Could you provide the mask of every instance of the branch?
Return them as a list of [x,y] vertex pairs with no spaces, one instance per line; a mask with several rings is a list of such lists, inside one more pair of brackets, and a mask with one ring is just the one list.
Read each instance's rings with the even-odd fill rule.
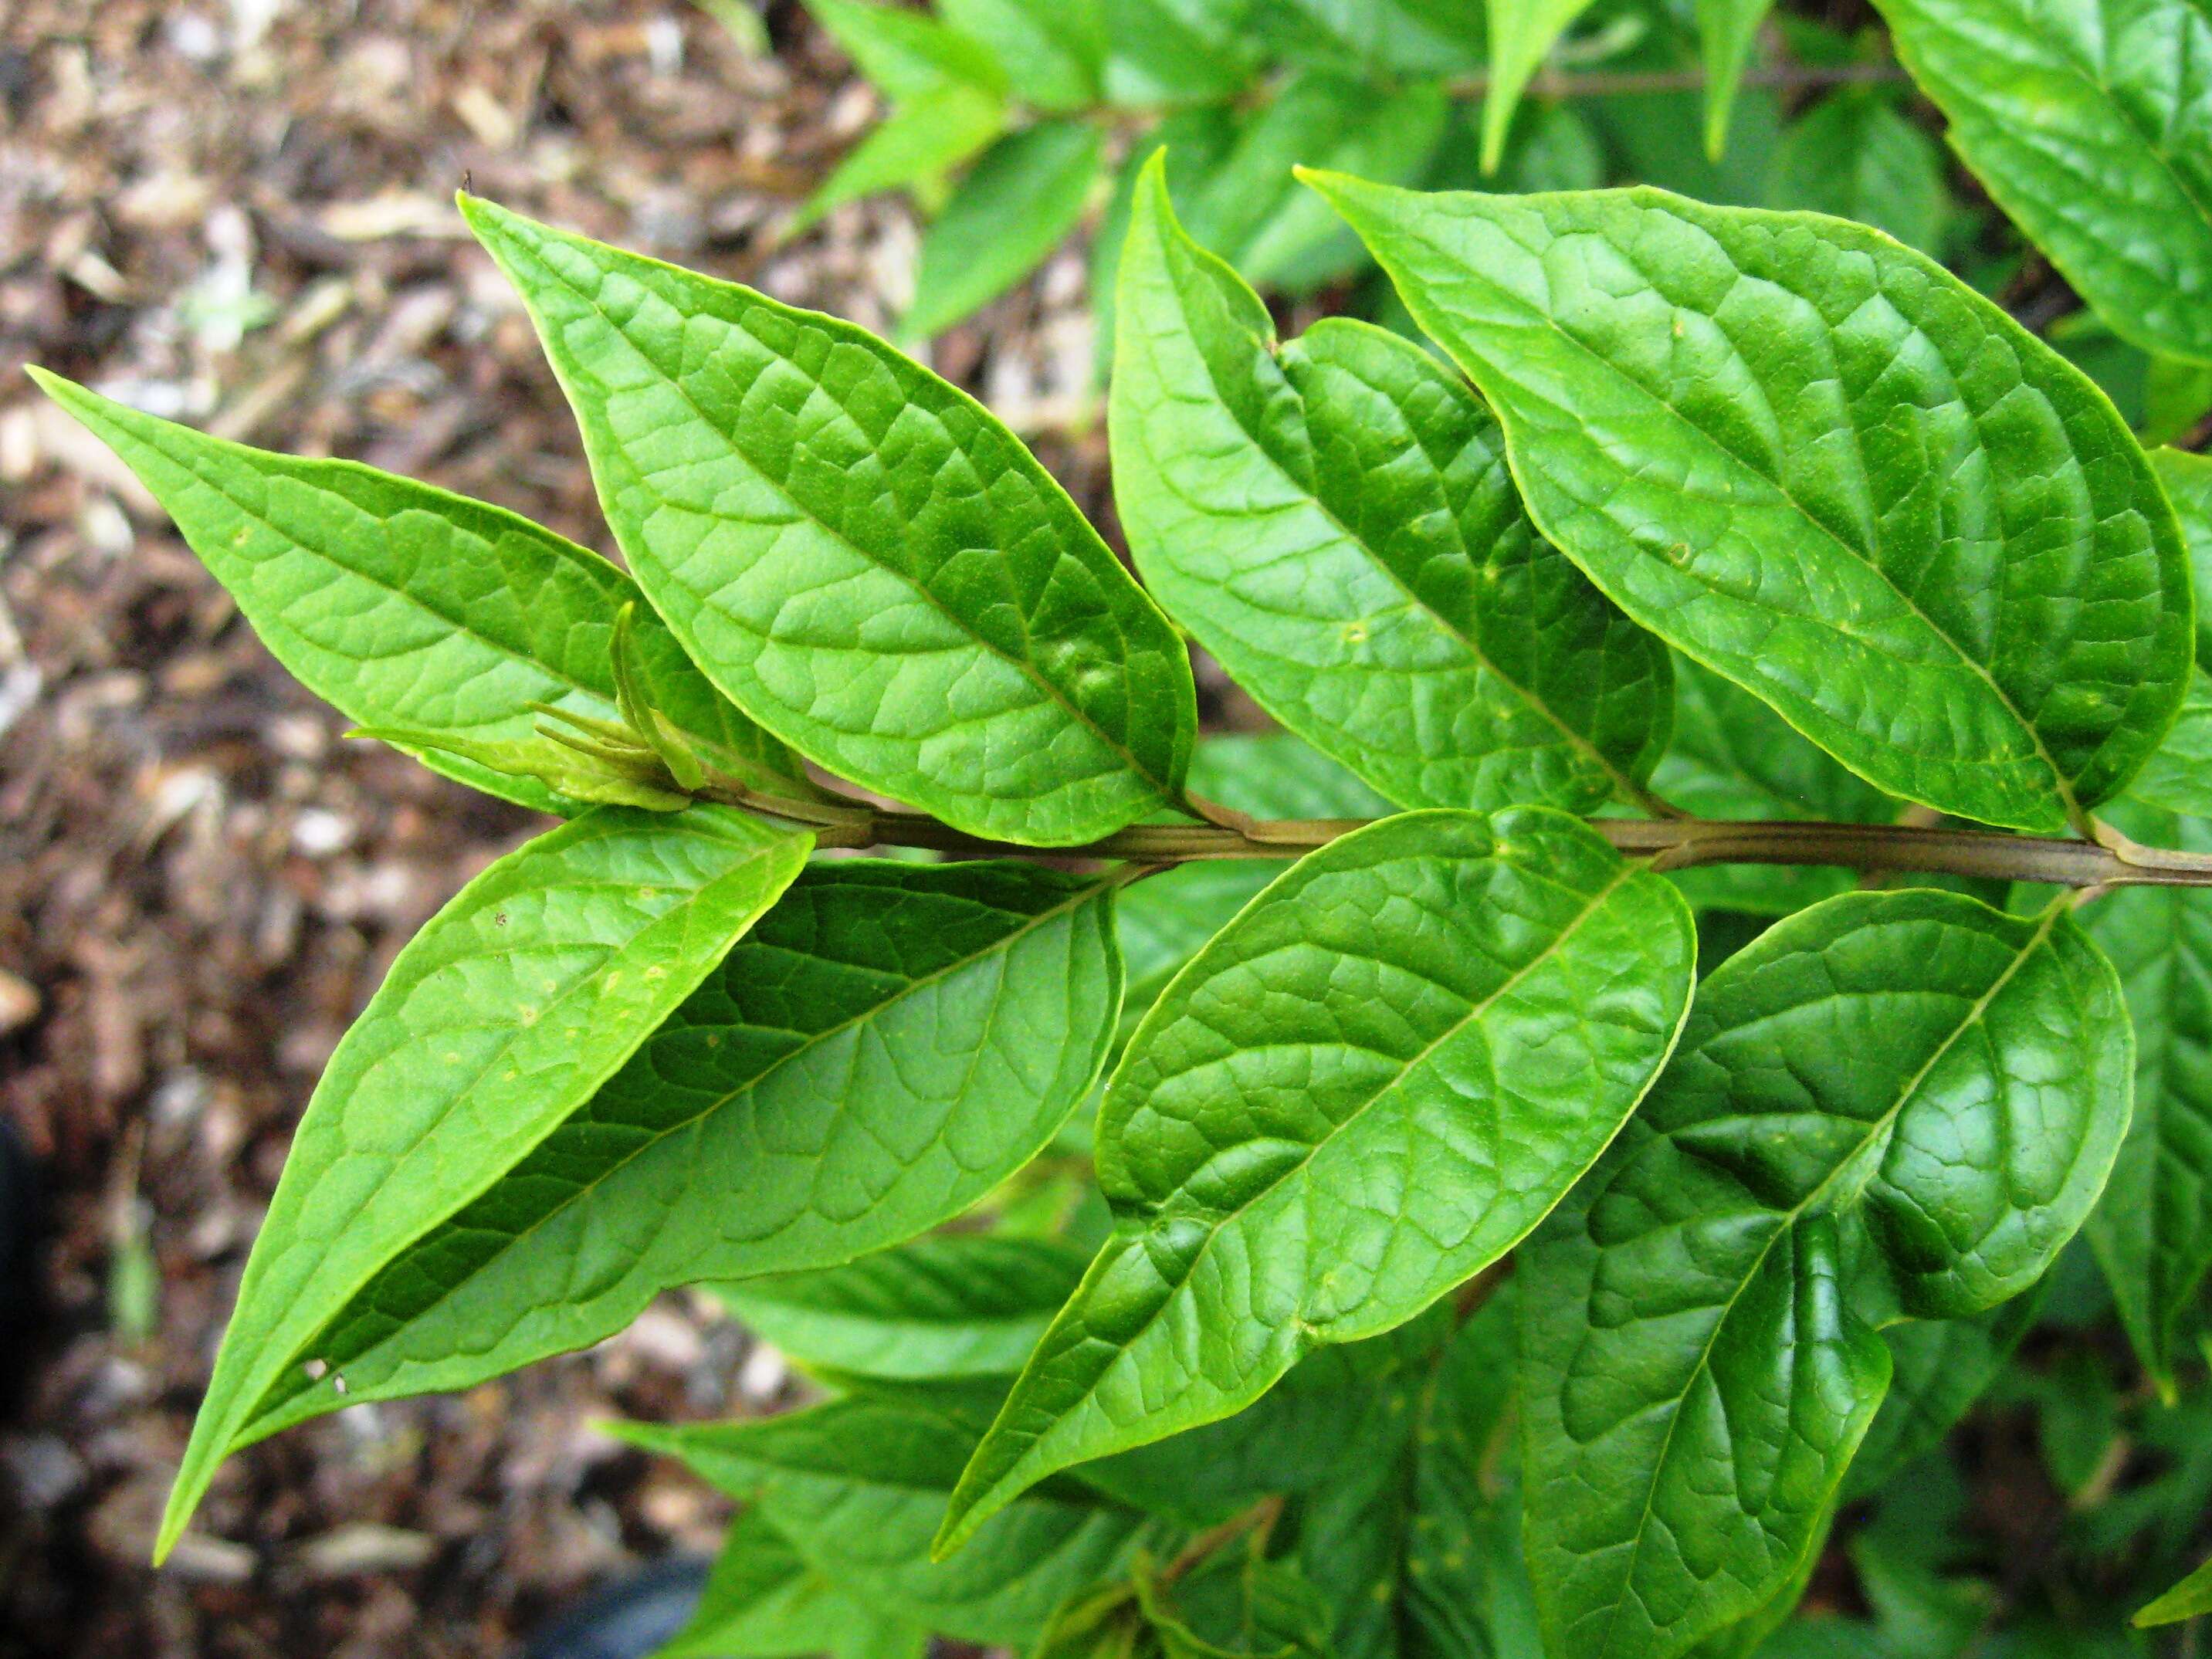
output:
[[[1785,821],[1595,818],[1589,825],[1625,854],[1650,857],[1661,871],[1720,864],[1832,866],[1867,872],[1893,872],[2014,880],[2082,889],[2135,885],[2212,887],[2212,855],[2143,847],[2101,825],[2096,840],[2022,836],[1996,831],[1910,823],[1868,824]],[[923,815],[877,809],[860,802],[797,802],[726,786],[702,792],[714,799],[808,826],[825,847],[904,846],[985,857],[1104,859],[1157,866],[1218,859],[1295,859],[1368,824],[1362,819],[1254,821],[1230,814],[1231,822],[1135,826],[1076,847],[1038,848],[974,837]]]

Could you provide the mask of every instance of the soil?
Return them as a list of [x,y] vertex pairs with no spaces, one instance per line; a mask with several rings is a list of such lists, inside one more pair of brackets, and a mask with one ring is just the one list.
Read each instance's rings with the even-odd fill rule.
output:
[[[152,410],[265,447],[354,457],[512,507],[591,545],[607,548],[573,427],[520,310],[452,209],[459,184],[539,216],[883,327],[905,295],[916,232],[898,204],[863,204],[787,244],[778,226],[877,112],[873,98],[794,4],[771,3],[762,55],[683,0],[18,0],[0,7],[0,1112],[40,1163],[46,1202],[35,1333],[0,1332],[0,1361],[21,1373],[0,1422],[0,1656],[497,1656],[580,1588],[645,1559],[713,1547],[723,1510],[697,1484],[595,1433],[595,1418],[706,1416],[771,1407],[787,1393],[780,1364],[695,1297],[668,1297],[620,1339],[464,1395],[354,1409],[234,1458],[167,1571],[146,1565],[154,1526],[265,1200],[320,1066],[402,942],[470,874],[538,827],[529,815],[440,780],[380,745],[343,739],[343,720],[280,670],[133,479],[30,387],[19,366],[32,360]],[[935,363],[1040,440],[1045,462],[1103,516],[1103,432],[1091,422],[1079,252],[1067,252],[1020,293],[937,343]]]

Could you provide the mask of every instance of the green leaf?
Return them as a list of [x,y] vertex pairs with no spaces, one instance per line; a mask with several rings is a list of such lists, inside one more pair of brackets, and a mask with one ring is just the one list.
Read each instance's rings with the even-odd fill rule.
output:
[[[416,1238],[497,1182],[599,1089],[708,973],[799,872],[811,842],[718,807],[696,807],[673,817],[605,807],[563,825],[495,863],[469,884],[398,954],[381,986],[335,1050],[303,1117],[239,1289],[238,1299],[161,1528],[156,1559],[166,1556],[264,1393],[319,1355],[311,1344],[325,1324]],[[319,1392],[337,1395],[345,1384],[335,1375]]]
[[2121,788],[2157,743],[2181,697],[2190,652],[2191,602],[2180,537],[2148,465],[2108,403],[2076,370],[1940,267],[1871,230],[1808,216],[1707,207],[1648,189],[1528,198],[1414,194],[1332,176],[1313,181],[1361,231],[1422,325],[1474,380],[1504,425],[1510,464],[1532,519],[1632,617],[1759,697],[1853,770],[1895,795],[1985,823],[2053,833]]
[[1350,274],[1365,264],[1358,243],[1311,194],[1297,187],[1293,169],[1300,165],[1332,167],[1391,180],[1411,179],[1424,170],[1443,131],[1449,105],[1439,84],[1421,81],[1389,92],[1337,75],[1306,71],[1292,76],[1264,106],[1242,121],[1233,147],[1177,200],[1190,235],[1257,285],[1304,292]]
[[[2149,360],[2145,374],[2144,411],[2138,426],[2138,436],[2147,446],[2178,443],[2212,414],[2212,366],[2155,356]],[[2154,452],[2154,465],[2159,462]]]
[[1484,0],[1283,0],[1260,10],[1259,21],[1277,52],[1291,62],[1340,71],[1349,64],[1364,74],[1388,76],[1447,76],[1478,71],[1485,65]]
[[1196,718],[1186,647],[1048,473],[975,401],[854,326],[544,227],[473,199],[464,211],[524,295],[580,420],[609,520],[641,586],[702,669],[751,716],[821,765],[975,834],[1035,844],[1072,844],[1104,835],[1178,799]]
[[245,1430],[256,1438],[350,1401],[466,1387],[537,1358],[588,1344],[621,1328],[665,1287],[828,1267],[908,1239],[963,1212],[1042,1149],[1091,1088],[1113,1030],[1121,989],[1109,896],[1120,876],[1082,877],[1014,864],[924,865],[855,860],[815,865],[623,1067],[499,1182],[428,1230],[326,1319],[310,1347],[346,1390],[290,1372],[264,1394]]
[[1006,70],[986,42],[923,12],[878,0],[802,0],[808,11],[853,58],[866,79],[890,97],[902,100],[928,94],[950,81],[965,83],[994,94],[1006,90]]
[[2182,708],[2160,748],[2150,757],[2130,785],[2131,798],[2177,813],[2212,818],[2212,678],[2202,666],[2192,669]]
[[[1675,661],[1673,743],[1652,775],[1652,788],[1662,798],[1698,818],[1725,820],[1799,819],[1871,823],[1891,821],[1898,805],[1815,747],[1758,699],[1686,658]],[[1692,868],[1671,874],[1696,908],[1717,908],[1778,917],[1852,887],[1855,873],[1832,868],[1746,865]]]
[[[783,234],[795,237],[836,208],[879,191],[910,185],[932,186],[947,173],[992,143],[1005,129],[1008,112],[1000,94],[963,81],[945,81],[903,99],[886,118],[863,138],[791,218]],[[483,235],[479,214],[471,220]]]
[[1058,1469],[1228,1415],[1255,1401],[1306,1352],[1389,1331],[1510,1248],[1589,1163],[1641,1096],[1672,1044],[1688,1000],[1695,945],[1686,905],[1662,878],[1620,860],[1588,826],[1546,808],[1496,813],[1412,812],[1349,835],[1303,860],[1255,900],[1180,974],[1140,1026],[1109,1085],[1097,1139],[1098,1178],[1118,1229],[1038,1349],[955,1494],[939,1547],[955,1547],[1014,1495]]
[[[2115,890],[2083,910],[2084,926],[2117,964],[2136,1032],[2135,1115],[2106,1196],[2087,1224],[2088,1240],[2111,1285],[2122,1322],[2149,1376],[2170,1401],[2181,1338],[2212,1265],[2212,908],[2188,889],[2143,887]],[[2134,807],[2113,815],[2120,828],[2146,842],[2212,853],[2212,819]]]
[[1882,1274],[1900,1312],[1920,1317],[1970,1316],[2015,1294],[2039,1279],[2101,1190],[2128,1121],[2131,1042],[2117,975],[2058,902],[2039,917],[2012,917],[1954,893],[1909,890],[1842,895],[1779,923],[1705,980],[1679,1050],[1642,1109],[1519,1258],[1528,1556],[1550,1651],[1559,1659],[1667,1659],[1760,1607],[1799,1571],[1891,1376],[1888,1350],[1845,1300],[1845,1263]]
[[2176,512],[2194,580],[2195,592],[2201,597],[2197,622],[2196,651],[2198,665],[2212,671],[2212,458],[2162,447],[2149,452],[2153,466]]
[[1253,81],[1261,65],[1252,28],[1256,0],[1103,0],[1110,49],[1105,69],[1106,94],[1113,102],[1140,106],[1190,106],[1235,98]]
[[1697,0],[1696,12],[1705,74],[1705,142],[1708,155],[1717,161],[1723,155],[1734,103],[1761,26],[1774,0]]
[[1506,471],[1498,426],[1461,382],[1417,346],[1363,323],[1327,320],[1278,350],[1264,306],[1227,266],[1195,246],[1175,222],[1158,159],[1143,180],[1121,264],[1110,418],[1116,505],[1139,568],[1160,601],[1269,713],[1387,796],[1411,807],[1545,803],[1583,811],[1613,799],[1636,803],[1668,732],[1668,676],[1664,647],[1626,619],[1528,525]]
[[925,1659],[927,1632],[866,1608],[840,1592],[831,1575],[813,1569],[757,1510],[747,1510],[732,1522],[695,1613],[680,1633],[653,1656],[653,1659],[795,1659],[826,1652],[834,1659]]
[[1921,252],[1937,257],[1954,210],[1947,184],[1943,154],[1933,137],[1898,112],[1891,100],[1869,89],[1856,88],[1832,94],[1789,125],[1778,152],[1768,204],[1779,209],[1814,210],[1874,226]]
[[[1128,977],[1122,1019],[1122,1035],[1130,1034],[1176,970],[1283,870],[1279,860],[1210,860],[1188,862],[1162,870],[1126,890],[1117,902],[1119,937]],[[1188,779],[1194,793],[1260,818],[1378,817],[1390,814],[1391,805],[1331,760],[1288,734],[1202,737],[1194,754]]]
[[1138,181],[1154,155],[1164,152],[1170,190],[1176,199],[1183,202],[1235,146],[1239,131],[1238,112],[1224,104],[1177,112],[1136,138],[1121,164],[1093,240],[1087,279],[1093,321],[1096,379],[1102,386],[1107,381],[1115,349],[1115,295],[1121,257],[1133,207]]
[[2212,1559],[2209,1559],[2179,1583],[2136,1612],[2132,1618],[2133,1626],[2142,1629],[2212,1614]]
[[1480,162],[1484,173],[1495,173],[1503,156],[1506,137],[1526,86],[1564,32],[1589,6],[1591,0],[1486,0],[1490,74],[1483,98]]
[[1102,95],[1102,76],[1108,46],[1103,0],[937,0],[937,10],[957,31],[988,46],[1008,76],[1013,94],[1036,108],[1054,112],[1080,109],[1097,103]]
[[1003,1386],[908,1386],[872,1388],[825,1405],[764,1420],[665,1427],[630,1422],[605,1425],[626,1442],[682,1460],[704,1480],[757,1509],[806,1563],[858,1602],[921,1624],[938,1634],[986,1644],[1025,1644],[1042,1632],[1054,1609],[1071,1595],[1120,1571],[1152,1530],[1143,1518],[1071,1480],[1021,1499],[994,1517],[957,1563],[932,1564],[929,1538],[963,1462]]
[[793,1358],[844,1375],[898,1379],[1016,1374],[1054,1314],[1079,1283],[1085,1263],[1082,1254],[1047,1240],[953,1234],[921,1239],[837,1267],[715,1287],[719,1298],[757,1334]]
[[1981,1314],[1958,1319],[1905,1321],[1883,1328],[1881,1334],[1892,1358],[1892,1382],[1850,1466],[1844,1494],[1847,1500],[1876,1495],[1911,1462],[1936,1448],[2004,1368],[2036,1319],[2042,1297],[2033,1289]]
[[[174,518],[184,538],[237,603],[258,636],[301,684],[364,726],[409,727],[475,744],[533,740],[537,703],[605,720],[619,715],[610,651],[614,622],[638,590],[612,563],[512,514],[349,461],[297,459],[249,448],[138,412],[34,367],[28,371],[45,391],[121,457]],[[790,794],[804,771],[788,750],[739,713],[701,676],[657,617],[641,610],[635,625],[634,655],[647,700],[717,764],[762,788]],[[545,811],[573,811],[548,787],[443,750],[419,753],[434,769],[518,804]]]
[[1948,118],[1949,141],[1999,204],[2117,331],[2149,351],[2212,362],[2212,17],[2197,0],[1876,0],[1905,69]]
[[986,152],[954,192],[922,240],[913,301],[899,325],[904,337],[926,340],[1020,283],[1052,252],[1079,222],[1103,160],[1103,134],[1098,127],[1079,121],[1044,122],[1002,139]]

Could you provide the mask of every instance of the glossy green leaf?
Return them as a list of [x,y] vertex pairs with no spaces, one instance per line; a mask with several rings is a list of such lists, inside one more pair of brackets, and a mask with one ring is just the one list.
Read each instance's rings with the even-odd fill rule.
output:
[[1944,155],[1935,139],[1899,112],[1890,100],[1869,88],[1833,94],[1790,124],[1777,155],[1768,204],[1778,209],[1813,210],[1871,225],[1923,253],[1938,257],[1954,210],[1947,182]]
[[1239,121],[1233,145],[1186,191],[1178,181],[1176,200],[1189,234],[1255,284],[1305,291],[1351,273],[1366,263],[1357,241],[1293,176],[1297,166],[1331,167],[1394,181],[1414,179],[1425,168],[1444,130],[1449,102],[1435,82],[1415,82],[1389,92],[1340,75],[1308,71],[1293,76],[1261,107]]
[[1485,173],[1495,172],[1504,155],[1505,140],[1526,86],[1565,30],[1589,6],[1591,0],[1486,0],[1488,33],[1489,76],[1482,104],[1480,164]]
[[310,1349],[345,1386],[294,1373],[273,1381],[243,1431],[257,1437],[349,1401],[460,1388],[620,1330],[663,1288],[831,1266],[908,1239],[963,1212],[1042,1148],[1092,1087],[1114,1027],[1121,987],[1109,898],[1114,882],[1010,864],[929,865],[844,860],[812,866],[633,1058],[498,1182],[420,1237],[325,1319]]
[[976,834],[1037,844],[1073,843],[1108,833],[1177,799],[1196,720],[1184,645],[1042,467],[975,401],[854,326],[467,201],[470,221],[523,293],[580,422],[607,516],[641,585],[708,677],[759,722],[827,768]]
[[2197,0],[1876,0],[1905,68],[1948,118],[1950,142],[2000,204],[2118,332],[2152,352],[2212,362],[2212,16]]
[[1772,8],[1773,0],[1697,0],[1696,13],[1705,73],[1705,139],[1707,154],[1717,160],[1723,154],[1734,103],[1757,39],[1761,23]]
[[709,1484],[757,1507],[805,1562],[864,1606],[921,1624],[936,1633],[986,1644],[1024,1644],[1037,1636],[1062,1601],[1124,1567],[1133,1549],[1154,1534],[1144,1518],[1070,1481],[1023,1498],[996,1516],[957,1562],[932,1564],[929,1540],[955,1480],[1002,1385],[928,1388],[910,1384],[872,1389],[805,1411],[763,1420],[666,1427],[628,1422],[608,1426],[629,1443],[679,1458]]
[[902,100],[891,113],[861,140],[793,216],[783,234],[797,236],[836,208],[880,191],[907,186],[933,187],[951,170],[984,149],[1005,130],[1008,112],[1000,94],[965,81],[944,81]]
[[1667,1659],[1762,1606],[1798,1572],[1891,1377],[1887,1348],[1845,1301],[1844,1264],[1881,1273],[1899,1310],[1923,1318],[1975,1315],[2035,1282],[2101,1191],[2128,1121],[2131,1044],[2118,977],[2059,901],[2039,917],[2011,917],[1957,894],[1908,890],[1845,894],[1781,922],[1704,981],[1680,1048],[1641,1111],[1520,1256],[1528,1560],[1554,1659]]
[[865,1607],[839,1591],[832,1575],[813,1569],[757,1510],[747,1510],[731,1523],[696,1611],[682,1632],[654,1653],[652,1659],[798,1659],[826,1653],[832,1659],[925,1659],[927,1632]]
[[[1128,1034],[1182,966],[1285,868],[1279,860],[1211,860],[1186,862],[1149,876],[1124,890],[1117,902],[1118,934],[1127,969],[1122,1032]],[[1201,738],[1194,754],[1188,780],[1194,793],[1260,818],[1369,818],[1389,816],[1393,805],[1340,767],[1294,737],[1280,733],[1264,736],[1214,736]]]
[[[2153,1380],[2171,1397],[2182,1329],[2212,1268],[2212,909],[2203,895],[2184,888],[2117,889],[2083,910],[2084,926],[2118,968],[2136,1036],[2134,1120],[2106,1195],[2088,1224],[2088,1239],[2112,1286],[2122,1322]],[[2212,820],[2136,807],[2114,815],[2121,829],[2148,843],[2212,853]]]
[[1422,325],[1475,380],[1504,426],[1509,457],[1533,520],[1634,619],[1760,697],[1851,769],[1896,795],[1983,823],[2053,833],[2120,788],[2156,744],[2182,695],[2191,647],[2191,599],[2179,533],[2148,465],[2108,403],[2081,374],[1946,270],[1874,231],[1809,216],[1707,207],[1648,189],[1528,198],[1419,194],[1329,176],[1315,182],[1359,228]]
[[923,237],[913,301],[900,323],[901,333],[908,339],[926,339],[963,319],[1023,280],[1056,248],[1079,221],[1102,163],[1103,138],[1100,128],[1083,121],[1043,122],[1000,140],[981,157]]
[[1892,1358],[1892,1382],[1850,1465],[1844,1495],[1847,1500],[1877,1494],[1912,1461],[1936,1448],[2002,1371],[2035,1320],[2042,1299],[2033,1289],[1986,1311],[1964,1318],[1905,1321],[1882,1328],[1881,1334]]
[[996,94],[1006,88],[1006,70],[985,42],[921,11],[880,0],[802,0],[810,13],[852,57],[865,77],[890,97],[903,99],[927,94],[949,82],[964,82]]
[[797,1360],[849,1376],[900,1379],[1016,1374],[1058,1310],[1079,1283],[1086,1260],[1082,1254],[1049,1241],[950,1233],[918,1240],[842,1266],[716,1287],[719,1298],[757,1334]]
[[1411,812],[1356,832],[1304,859],[1253,902],[1178,975],[1140,1026],[1110,1083],[1097,1131],[1097,1175],[1118,1229],[1031,1360],[955,1495],[942,1543],[953,1547],[1016,1494],[1058,1469],[1227,1415],[1256,1401],[1304,1352],[1398,1326],[1510,1247],[1556,1200],[1630,1113],[1672,1044],[1687,1004],[1695,949],[1686,908],[1663,879],[1620,859],[1587,826],[1547,808],[1497,813]]
[[[1652,775],[1652,788],[1661,798],[1696,817],[1717,820],[1797,819],[1878,823],[1895,817],[1899,805],[1813,745],[1759,699],[1686,658],[1674,663],[1675,696],[1673,742]],[[1779,917],[1853,886],[1855,873],[1829,867],[1745,866],[1694,867],[1671,875],[1694,905]]]
[[2131,1622],[2139,1628],[2164,1625],[2212,1614],[2212,1559],[2209,1559],[2174,1586],[2137,1611]]
[[[811,841],[714,806],[670,817],[603,807],[535,840],[472,879],[396,957],[381,986],[334,1052],[303,1117],[240,1284],[236,1304],[162,1523],[157,1553],[172,1549],[213,1474],[271,1387],[323,1356],[312,1346],[326,1322],[422,1235],[493,1187],[596,1092],[717,963],[799,872]],[[336,1375],[319,1391],[343,1392]]]
[[[273,653],[306,686],[365,727],[404,727],[471,744],[534,740],[537,703],[607,720],[619,716],[610,654],[614,621],[638,589],[610,562],[514,514],[352,462],[298,459],[246,447],[139,412],[33,368],[38,384],[119,455],[149,487]],[[697,672],[659,618],[641,611],[634,625],[634,656],[648,702],[716,764],[763,788],[790,793],[803,774],[795,757],[727,702]],[[426,764],[459,781],[538,810],[571,811],[551,789],[446,750],[416,750]]]
[[1033,106],[1049,111],[1078,110],[1097,102],[1102,94],[1102,75],[1109,46],[1103,0],[935,0],[939,14],[959,33],[988,46],[1003,68],[1014,95]]
[[1158,599],[1271,714],[1384,794],[1410,807],[1544,803],[1583,811],[1613,799],[1634,802],[1666,738],[1669,706],[1665,647],[1624,617],[1529,526],[1507,473],[1497,425],[1459,380],[1419,348],[1368,325],[1332,319],[1278,349],[1264,306],[1227,266],[1194,245],[1176,223],[1157,159],[1142,181],[1121,270],[1110,418],[1116,504],[1139,568]]

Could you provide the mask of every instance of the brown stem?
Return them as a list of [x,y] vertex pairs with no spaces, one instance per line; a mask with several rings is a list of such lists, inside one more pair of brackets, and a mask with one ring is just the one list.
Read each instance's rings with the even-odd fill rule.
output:
[[[2087,889],[2132,885],[2212,886],[2212,856],[2141,846],[2100,823],[2098,840],[2025,836],[1995,831],[1923,824],[1677,819],[1596,818],[1589,824],[1622,854],[1648,857],[1662,871],[1716,864],[1832,866],[1857,870],[1987,878]],[[1137,825],[1079,846],[1038,848],[975,837],[925,816],[869,807],[789,802],[744,789],[719,788],[707,792],[714,799],[809,826],[826,847],[903,846],[989,857],[1107,859],[1152,866],[1224,859],[1294,859],[1367,825],[1369,819],[1255,820],[1224,812],[1228,823]]]

